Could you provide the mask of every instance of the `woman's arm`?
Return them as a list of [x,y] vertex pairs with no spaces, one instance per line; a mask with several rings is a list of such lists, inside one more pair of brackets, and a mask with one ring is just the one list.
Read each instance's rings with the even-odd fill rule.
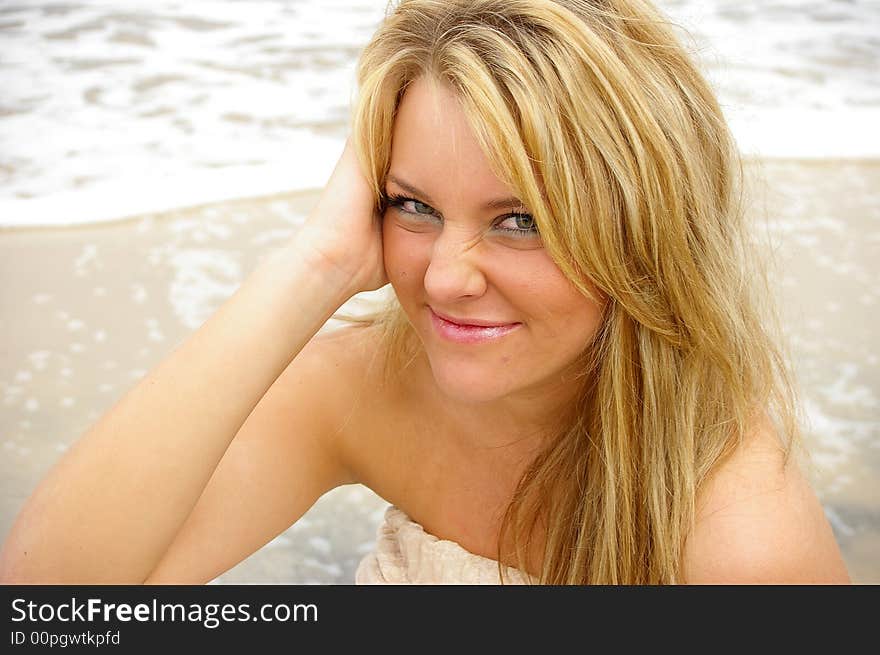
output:
[[195,506],[157,566],[145,582],[149,584],[202,584],[233,567],[297,521],[326,492],[341,485],[358,482],[349,468],[343,447],[357,402],[368,390],[368,369],[373,347],[374,329],[346,328],[314,338],[278,378],[245,422],[227,450]]
[[80,439],[37,488],[18,517],[0,555],[0,578],[3,582],[84,583],[140,583],[150,574],[190,512],[234,436],[274,381],[331,314],[346,300],[345,282],[316,269],[293,249],[271,255],[204,325],[130,391]]
[[[334,311],[353,294],[382,282],[381,247],[370,194],[348,146],[314,212],[293,241],[268,256],[219,310],[204,325],[155,368],[89,429],[45,478],[23,507],[0,553],[0,581],[7,583],[141,583],[151,575],[186,521],[237,433],[272,385]],[[230,481],[227,466],[225,494],[249,493],[247,486],[259,483],[253,476]],[[322,482],[300,481],[307,489]],[[303,444],[317,435],[297,436]],[[337,473],[324,472],[327,481]]]

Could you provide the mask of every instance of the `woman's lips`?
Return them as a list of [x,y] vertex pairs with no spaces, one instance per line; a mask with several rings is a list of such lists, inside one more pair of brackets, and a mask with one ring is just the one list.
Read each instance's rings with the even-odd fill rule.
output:
[[506,335],[520,327],[522,323],[510,323],[495,325],[481,325],[461,324],[440,316],[429,307],[432,323],[436,332],[444,339],[458,343],[480,343],[497,339]]

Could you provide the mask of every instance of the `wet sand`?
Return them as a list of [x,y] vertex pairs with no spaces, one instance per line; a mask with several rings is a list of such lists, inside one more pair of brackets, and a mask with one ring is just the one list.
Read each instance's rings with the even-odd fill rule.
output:
[[[316,198],[307,193],[210,205],[90,227],[0,230],[0,341],[4,350],[0,368],[0,536],[5,537],[26,497],[67,448],[149,370],[216,310],[268,251],[289,239]],[[876,286],[880,265],[880,162],[820,162],[774,161],[761,164],[765,183],[753,190],[752,212],[764,216],[778,248],[778,279],[785,325],[810,424],[805,431],[813,459],[811,474],[855,582],[880,584],[880,371],[876,325],[880,300]],[[371,547],[386,502],[361,486],[348,486],[327,494],[296,524],[245,561],[218,578],[215,583],[352,583],[357,562]]]

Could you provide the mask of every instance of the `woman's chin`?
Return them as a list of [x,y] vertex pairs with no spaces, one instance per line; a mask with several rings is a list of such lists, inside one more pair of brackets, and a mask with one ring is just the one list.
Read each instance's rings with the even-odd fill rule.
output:
[[469,404],[478,404],[494,401],[506,395],[510,390],[497,371],[491,372],[472,366],[440,366],[432,364],[431,368],[434,381],[439,392],[447,399]]

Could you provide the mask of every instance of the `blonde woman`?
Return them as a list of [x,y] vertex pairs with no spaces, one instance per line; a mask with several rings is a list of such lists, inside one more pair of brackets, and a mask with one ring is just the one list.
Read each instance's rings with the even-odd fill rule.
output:
[[[204,583],[223,573],[294,523],[321,495],[340,484],[363,483],[390,503],[375,549],[358,567],[357,582],[612,584],[745,583],[845,583],[849,577],[821,506],[795,462],[797,405],[788,367],[773,336],[740,205],[740,168],[734,145],[713,93],[658,12],[641,0],[405,0],[392,10],[362,54],[352,137],[308,222],[290,242],[267,257],[220,310],[93,426],[38,487],[21,512],[2,550],[0,573],[5,583]],[[333,333],[314,335],[354,293],[393,286],[395,300],[387,312]]]

